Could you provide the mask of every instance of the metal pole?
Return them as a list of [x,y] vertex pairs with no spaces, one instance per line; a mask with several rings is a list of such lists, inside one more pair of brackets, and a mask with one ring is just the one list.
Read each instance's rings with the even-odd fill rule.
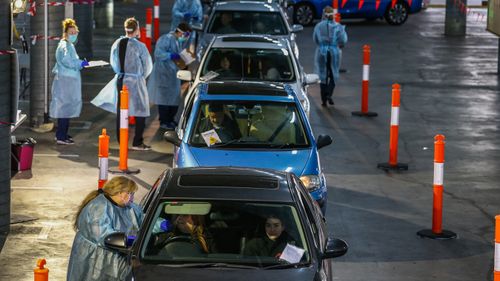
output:
[[48,85],[49,81],[48,72],[48,34],[48,1],[44,1],[44,123],[48,123]]

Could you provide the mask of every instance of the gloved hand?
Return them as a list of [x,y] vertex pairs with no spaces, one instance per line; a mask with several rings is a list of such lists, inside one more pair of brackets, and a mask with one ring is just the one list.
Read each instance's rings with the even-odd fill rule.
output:
[[168,232],[173,230],[173,226],[168,219],[158,218],[153,228],[153,234],[156,234],[164,232]]
[[81,68],[84,68],[85,66],[89,66],[89,65],[88,61],[84,60],[81,62]]
[[172,60],[176,60],[180,59],[180,55],[176,53],[171,53],[170,55],[170,59]]
[[184,18],[185,20],[189,20],[192,16],[192,14],[188,12],[189,13],[185,13],[184,16]]
[[134,235],[128,235],[127,238],[126,242],[126,246],[130,247],[131,246],[132,246],[136,238],[136,236]]
[[194,16],[192,17],[194,21],[198,21],[199,19],[199,17],[198,16]]

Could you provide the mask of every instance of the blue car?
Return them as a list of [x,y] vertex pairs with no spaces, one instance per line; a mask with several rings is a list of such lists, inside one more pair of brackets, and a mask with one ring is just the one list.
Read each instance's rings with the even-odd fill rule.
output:
[[[341,14],[342,19],[347,18],[362,18],[371,19],[384,18],[390,25],[402,25],[407,19],[409,14],[419,12],[422,7],[422,0],[338,0],[339,13]],[[322,15],[322,10],[327,6],[332,6],[332,0],[289,0],[289,4],[293,6],[293,18],[294,22],[305,26],[312,24],[314,19],[320,19]]]
[[326,209],[327,193],[326,179],[321,169],[318,149],[331,144],[332,140],[329,135],[320,135],[315,139],[305,113],[297,96],[289,85],[274,83],[229,81],[209,81],[198,84],[190,94],[176,131],[166,131],[165,140],[175,145],[173,167],[226,166],[266,168],[295,173],[320,206],[324,213]]

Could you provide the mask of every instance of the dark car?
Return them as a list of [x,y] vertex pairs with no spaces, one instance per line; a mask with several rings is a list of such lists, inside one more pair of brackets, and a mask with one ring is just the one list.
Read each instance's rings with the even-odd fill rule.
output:
[[[106,246],[129,255],[133,270],[127,280],[143,281],[148,280],[291,280],[332,280],[331,258],[344,255],[348,248],[343,240],[328,237],[325,221],[317,204],[311,197],[301,182],[294,174],[265,169],[212,167],[210,168],[179,168],[166,170],[142,202],[146,214],[142,227],[132,246],[127,248],[127,236],[123,233],[110,234],[105,241]],[[258,242],[268,238],[278,246],[268,247],[266,253]],[[280,234],[272,234],[269,229],[275,226],[276,217],[282,225]]]

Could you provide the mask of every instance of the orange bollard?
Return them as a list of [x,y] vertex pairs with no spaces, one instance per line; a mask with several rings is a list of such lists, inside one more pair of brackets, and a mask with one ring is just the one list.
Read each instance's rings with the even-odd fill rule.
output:
[[433,192],[433,202],[432,225],[432,229],[425,229],[416,233],[420,236],[435,239],[452,239],[457,237],[457,235],[450,231],[442,229],[442,220],[443,198],[443,187],[444,165],[444,153],[445,139],[444,135],[436,135],[434,145],[434,169]]
[[494,277],[493,281],[500,281],[500,215],[496,215],[498,216],[495,216],[495,245],[494,264]]
[[160,0],[154,0],[154,40],[155,42],[158,40],[160,33]]
[[48,277],[49,271],[47,268],[44,268],[46,261],[45,259],[38,259],[37,262],[37,266],[34,270],[34,281],[48,281]]
[[370,59],[371,47],[368,45],[363,45],[363,67],[362,90],[361,111],[356,111],[352,112],[352,116],[369,117],[376,117],[378,114],[374,112],[368,112],[368,99],[369,79]]
[[147,8],[146,11],[146,40],[145,38],[146,45],[150,53],[152,52],[152,23],[153,19],[152,10],[151,8]]
[[339,13],[335,13],[335,21],[336,23],[340,23],[341,19],[341,14]]
[[334,10],[334,14],[337,14],[338,12],[338,0],[332,0],[332,6]]
[[99,171],[98,188],[101,189],[107,181],[108,179],[108,167],[109,147],[109,143],[110,137],[106,134],[106,130],[107,129],[103,128],[102,133],[99,137],[98,155],[99,159]]
[[128,125],[129,94],[127,86],[123,85],[122,91],[120,91],[121,96],[120,99],[120,130],[119,135],[121,140],[119,144],[120,148],[119,166],[116,168],[112,168],[108,170],[112,173],[116,173],[135,174],[140,172],[140,170],[128,167],[128,144],[129,134],[128,129],[129,123]]
[[147,44],[146,39],[146,29],[147,28],[144,27],[140,28],[140,36],[139,41],[145,44],[145,45]]
[[387,163],[378,163],[377,167],[384,170],[394,169],[397,170],[408,170],[408,164],[398,163],[397,159],[398,147],[399,118],[400,98],[400,85],[396,83],[397,84],[393,84],[392,95],[391,123],[390,131],[389,162]]

